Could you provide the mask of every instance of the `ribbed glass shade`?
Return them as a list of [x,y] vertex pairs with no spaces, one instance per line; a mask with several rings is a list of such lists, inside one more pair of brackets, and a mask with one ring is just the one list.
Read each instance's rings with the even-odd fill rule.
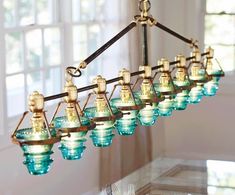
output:
[[[165,100],[164,100],[160,102],[159,101],[158,108],[159,116],[171,116],[172,114],[173,109],[174,111],[174,102],[173,95],[169,96],[171,95],[165,95]],[[161,84],[157,83],[154,84],[155,89],[158,93],[169,92],[170,92],[174,91],[174,87],[173,84],[170,84],[166,86],[162,86]]]
[[[61,151],[63,158],[67,160],[77,160],[81,158],[83,154],[83,153],[86,148],[84,144],[86,141],[85,137],[87,133],[88,132],[73,132],[69,134],[71,135],[70,136],[62,137],[61,140],[59,148]],[[62,116],[64,117],[59,117],[55,118],[54,122],[55,126],[56,129],[61,128],[77,128],[81,126],[78,120],[72,121],[73,122],[69,121],[68,120],[66,116]],[[80,117],[81,123],[82,121],[82,126],[86,126],[90,125],[90,122],[88,118],[84,117]]]
[[[127,136],[132,135],[134,134],[136,126],[137,126],[137,119],[138,111],[136,110],[126,110],[121,112],[124,114],[122,118],[117,120],[115,124],[115,126],[117,130],[119,135]],[[110,101],[110,103],[111,105],[116,108],[122,107],[135,106],[135,105],[135,101],[137,105],[141,105],[141,101],[140,100],[136,98],[134,103],[134,101],[132,99],[128,101],[124,102],[119,98],[115,98]]]
[[158,116],[158,110],[157,103],[152,103],[152,105],[147,105],[142,109],[140,111],[138,115],[139,123],[143,126],[150,126],[154,125],[157,120]]
[[219,70],[215,70],[210,72],[207,74],[212,75],[212,74],[215,75],[219,75],[217,76],[213,76],[212,80],[208,82],[204,85],[204,95],[207,96],[215,96],[219,88],[219,81],[221,77],[222,72]]
[[[187,108],[189,96],[189,90],[183,90],[183,91],[177,94],[176,95],[174,101],[174,109],[177,110],[185,110]],[[181,81],[176,81],[175,79],[174,83],[176,87],[183,87],[190,86],[190,84],[189,80]]]
[[190,76],[190,80],[195,81],[197,83],[195,87],[192,88],[189,94],[189,98],[188,102],[191,104],[198,104],[201,100],[204,94],[204,83],[203,83],[206,79],[206,73],[204,69],[201,69],[199,73],[200,73],[199,75],[195,76]]
[[214,79],[208,82],[204,85],[204,95],[207,96],[215,96],[218,90],[219,86],[218,82],[216,81],[216,77],[215,79],[213,78]]
[[[139,111],[138,117],[139,123],[143,126],[150,126],[154,125],[157,120],[158,116],[158,109],[157,105],[159,104],[155,103],[152,103],[151,106],[148,102],[145,107]],[[135,97],[139,98],[140,99],[142,98],[141,91],[137,91],[139,92],[134,92]],[[152,97],[154,97],[153,94]],[[144,100],[143,101],[144,103]]]
[[167,117],[172,115],[172,112],[174,108],[174,100],[169,97],[171,96],[166,96],[164,101],[160,102],[159,101],[158,108],[159,116],[163,116]]
[[[113,121],[109,120],[111,121],[106,121],[96,122],[96,128],[93,130],[91,135],[90,136],[93,142],[94,146],[99,147],[107,147],[111,145],[112,144],[112,140],[114,136],[113,132],[115,128],[114,125],[114,121]],[[85,116],[86,116],[90,119],[97,117],[106,117],[111,116],[111,115],[107,107],[103,112],[98,112],[96,107],[89,107],[91,108],[86,108],[84,114],[85,112]],[[112,108],[113,113],[117,115],[118,111],[116,108]]]
[[203,84],[197,84],[197,86],[192,88],[189,94],[189,97],[188,102],[191,104],[198,104],[201,100],[204,94],[204,91]]
[[[21,147],[24,153],[25,159],[24,163],[27,167],[30,174],[35,175],[42,175],[48,173],[50,166],[53,161],[50,157],[52,153],[52,149],[53,145],[52,144],[50,145],[22,145]],[[17,130],[16,137],[19,140],[32,141],[41,140],[45,140],[49,138],[49,136],[47,130],[45,129],[39,132],[35,132],[32,128],[29,128],[25,129]],[[52,133],[53,137],[55,135],[55,131],[53,131]]]

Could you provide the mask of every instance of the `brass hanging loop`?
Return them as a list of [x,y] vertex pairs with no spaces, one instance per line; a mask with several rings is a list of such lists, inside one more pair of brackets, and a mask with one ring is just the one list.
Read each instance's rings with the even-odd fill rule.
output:
[[151,2],[148,0],[139,0],[139,5],[138,3],[139,10],[141,13],[142,18],[143,17],[147,17],[148,15],[149,10],[150,12],[151,6]]
[[77,77],[75,78],[81,77],[82,73],[80,69],[79,68],[75,68],[75,67],[70,66],[66,68],[66,73],[73,77]]

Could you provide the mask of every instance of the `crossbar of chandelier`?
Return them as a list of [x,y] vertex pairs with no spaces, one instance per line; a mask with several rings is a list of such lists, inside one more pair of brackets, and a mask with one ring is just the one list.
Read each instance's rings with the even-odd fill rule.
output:
[[[122,136],[130,136],[134,134],[138,123],[143,126],[150,126],[154,125],[158,117],[168,117],[172,115],[173,110],[185,110],[188,104],[198,104],[201,100],[203,96],[215,96],[217,92],[220,78],[225,75],[219,63],[214,60],[214,50],[210,47],[203,53],[201,53],[196,41],[185,37],[172,30],[155,20],[149,13],[151,6],[150,0],[140,0],[139,5],[140,15],[136,15],[133,22],[78,65],[78,67],[68,67],[66,70],[66,80],[63,93],[45,97],[38,92],[33,92],[29,97],[29,111],[24,112],[15,130],[12,135],[12,141],[16,144],[20,145],[24,153],[25,160],[24,163],[27,167],[30,174],[35,175],[42,175],[48,172],[53,161],[51,158],[52,148],[55,143],[60,142],[59,148],[64,159],[69,160],[77,160],[81,158],[85,149],[86,135],[91,130],[90,136],[95,147],[107,147],[111,145],[114,135],[114,130],[117,129],[117,133]],[[88,65],[112,45],[134,28],[139,24],[142,26],[142,54],[143,62],[138,71],[130,73],[127,69],[120,70],[118,77],[106,80],[100,75],[95,78],[92,85],[78,88],[73,84],[73,78],[77,78],[82,76],[81,69],[85,69]],[[190,45],[192,49],[191,56],[186,58],[182,55],[178,55],[174,61],[170,62],[163,57],[156,66],[150,67],[148,59],[148,47],[147,26],[153,26],[157,27]],[[52,118],[49,123],[44,108],[44,103],[53,100],[63,98],[63,101],[59,102]],[[82,109],[78,101],[78,93],[84,92],[92,90],[88,95]],[[30,128],[19,129],[25,118],[31,111],[32,115]],[[108,99],[106,90],[107,84],[116,83],[112,91]],[[87,106],[92,96],[95,96],[94,107],[87,107]],[[115,91],[117,87],[121,88],[120,93],[120,97],[113,97]],[[133,85],[131,83],[131,77],[139,76]],[[60,117],[61,107],[65,105],[64,113]],[[158,78],[158,82],[154,81]],[[136,90],[138,86],[140,89]]]

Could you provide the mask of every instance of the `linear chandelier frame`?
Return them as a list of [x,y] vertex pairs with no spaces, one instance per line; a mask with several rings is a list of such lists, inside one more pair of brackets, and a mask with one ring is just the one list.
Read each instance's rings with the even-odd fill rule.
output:
[[[205,89],[205,96],[213,96],[217,93],[219,79],[225,75],[220,65],[217,63],[218,69],[214,71],[212,62],[214,55],[213,48],[208,48],[205,53],[200,53],[197,40],[189,39],[183,36],[160,23],[149,14],[151,4],[149,0],[139,0],[139,5],[140,15],[136,15],[131,23],[88,57],[80,63],[77,67],[72,66],[66,67],[66,81],[63,93],[53,95],[45,97],[37,91],[32,93],[29,97],[29,110],[24,113],[11,137],[14,144],[19,144],[24,152],[25,159],[24,163],[28,169],[30,174],[37,175],[41,175],[47,173],[53,160],[50,157],[54,143],[61,142],[60,148],[64,159],[71,160],[75,160],[80,159],[85,148],[84,143],[86,141],[85,136],[88,131],[92,132],[91,138],[96,147],[107,147],[112,143],[113,131],[115,126],[119,134],[124,136],[133,135],[135,129],[137,125],[137,118],[139,119],[139,123],[144,126],[152,126],[156,121],[157,116],[170,116],[173,109],[178,110],[185,110],[188,103],[195,104],[200,102]],[[108,80],[98,76],[93,80],[93,84],[78,89],[73,83],[71,79],[81,77],[82,73],[81,69],[85,69],[89,64],[120,39],[138,25],[142,26],[142,54],[143,62],[138,71],[130,73],[127,69],[123,69],[119,72],[119,76]],[[148,38],[147,34],[148,27],[156,27],[168,33],[189,45],[193,50],[190,57],[185,57],[179,54],[174,61],[170,62],[164,58],[158,61],[158,65],[152,67],[149,65],[148,50]],[[49,101],[64,98],[58,105],[50,122],[48,122],[44,109],[44,103]],[[32,114],[31,120],[32,128],[20,129],[19,128],[30,110]],[[78,93],[93,90],[88,96],[82,109],[78,101]],[[109,98],[107,97],[106,86],[116,82]],[[95,107],[87,108],[91,95],[95,96]],[[119,86],[121,87],[120,98],[112,98],[115,90]],[[63,105],[66,105],[65,116],[56,117]],[[133,91],[141,79],[140,91]],[[139,76],[132,87],[131,77]],[[172,73],[177,70],[175,80],[172,79]],[[206,59],[206,65],[201,61],[204,56]],[[159,83],[153,82],[159,75]]]

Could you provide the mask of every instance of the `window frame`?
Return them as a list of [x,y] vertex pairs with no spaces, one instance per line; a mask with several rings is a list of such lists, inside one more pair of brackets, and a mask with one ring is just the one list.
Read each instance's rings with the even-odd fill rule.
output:
[[[221,80],[221,86],[218,94],[224,96],[231,95],[235,95],[235,88],[233,87],[235,84],[235,61],[234,61],[234,69],[233,71],[225,72],[225,78],[224,76]],[[227,14],[213,13],[207,12],[207,0],[206,1],[202,1],[204,19],[203,22],[204,29],[203,36],[203,40],[204,46],[206,45],[205,42],[205,31],[206,33],[205,24],[206,16],[209,15],[215,15],[220,16],[229,15],[233,15],[235,19],[235,13],[225,13]],[[232,44],[230,45],[234,47],[234,51],[235,49],[235,44]],[[219,62],[222,63],[224,62]],[[235,56],[234,57],[234,58],[235,59]],[[213,49],[213,46],[212,47]],[[235,55],[235,52],[234,54]],[[216,59],[216,56],[215,57]]]
[[[60,26],[61,44],[61,72],[60,70],[61,75],[57,75],[61,77],[61,85],[63,88],[64,80],[64,72],[66,66],[74,65],[75,62],[73,56],[73,27],[77,25],[83,25],[90,26],[94,24],[98,24],[102,25],[111,24],[118,28],[117,32],[114,32],[113,36],[121,29],[120,25],[126,25],[126,21],[122,19],[121,14],[117,19],[113,19],[106,21],[98,21],[100,20],[81,22],[83,21],[74,22],[72,17],[72,0],[65,1],[63,0],[53,0],[57,2],[56,6],[57,12],[58,22],[51,25],[49,24],[44,25],[40,24],[31,25],[20,27],[22,26],[13,27],[6,29],[4,25],[4,12],[3,3],[0,3],[0,45],[4,49],[0,51],[0,65],[3,68],[0,72],[0,80],[1,84],[0,89],[0,106],[0,111],[3,116],[0,120],[0,149],[8,147],[12,147],[11,141],[9,138],[12,132],[16,126],[21,116],[21,114],[8,119],[6,111],[7,111],[7,107],[6,92],[7,92],[6,85],[6,60],[5,53],[6,55],[5,46],[5,34],[12,31],[21,29],[23,31],[27,31],[35,29],[46,28],[50,28],[56,25]],[[56,104],[48,106],[48,104],[46,104],[44,109],[48,110],[47,115],[52,115],[55,109]],[[103,36],[100,42],[100,46],[104,44],[110,38]],[[104,67],[99,67],[102,69],[96,74],[101,74]],[[122,8],[121,7],[121,3],[120,1],[118,9]],[[129,57],[127,59],[127,63],[131,61]],[[79,96],[81,100],[85,99],[85,95],[84,98]],[[51,66],[52,70],[56,66]],[[27,105],[27,97],[26,99],[26,107]],[[23,70],[24,73],[27,70]],[[31,71],[35,73],[35,70]],[[46,95],[52,95],[51,93]],[[106,59],[105,55],[103,58]],[[109,60],[111,58],[108,56]],[[62,90],[58,92],[59,94]],[[87,54],[90,55],[90,53]]]

